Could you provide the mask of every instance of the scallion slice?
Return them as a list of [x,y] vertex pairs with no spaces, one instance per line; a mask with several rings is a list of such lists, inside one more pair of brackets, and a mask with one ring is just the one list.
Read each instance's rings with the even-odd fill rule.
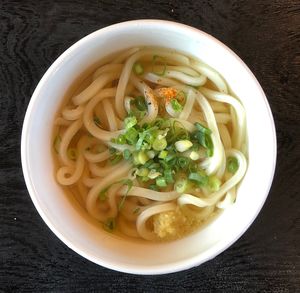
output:
[[188,179],[190,179],[190,180],[195,182],[200,186],[206,186],[208,183],[208,176],[203,172],[205,171],[199,171],[197,172],[193,172],[189,174]]
[[215,192],[219,190],[221,185],[221,181],[218,177],[214,176],[210,176],[212,177],[209,177],[208,184],[209,189],[213,192]]
[[186,151],[193,146],[193,143],[191,141],[187,140],[180,140],[175,142],[175,146],[176,150],[180,152],[184,152]]
[[114,165],[121,161],[123,157],[121,153],[118,153],[114,154],[111,158],[110,156],[110,161],[112,165]]
[[167,155],[168,155],[168,151],[164,150],[162,150],[159,154],[158,158],[162,159],[166,159]]
[[178,99],[171,99],[170,102],[172,107],[175,112],[181,112],[183,110],[183,106],[176,100]]
[[149,174],[147,175],[150,179],[154,179],[162,175],[159,171],[158,173],[155,169],[151,169],[153,170],[150,170]]
[[228,172],[232,173],[232,174],[236,173],[237,169],[238,171],[239,165],[238,160],[234,157],[228,157],[227,162],[227,168]]
[[[161,76],[165,75],[167,66],[164,58],[158,55],[154,55],[152,61],[152,72],[157,75]],[[159,72],[155,71],[154,69],[155,65],[159,65],[161,62],[163,66],[163,70]]]
[[201,133],[211,134],[211,130],[208,128],[197,122],[195,123],[195,127],[196,127],[198,131],[203,132]]
[[188,185],[188,180],[183,178],[180,179],[175,182],[174,188],[178,193],[182,193],[186,192]]
[[148,176],[149,172],[150,171],[146,168],[142,167],[143,168],[138,169],[136,173],[137,175],[141,177],[145,177]]
[[127,149],[125,149],[123,153],[123,156],[125,160],[129,160],[131,157],[131,152]]
[[165,171],[164,169],[164,174],[163,174],[165,179],[168,184],[174,183],[174,179],[173,177],[172,170],[170,169],[166,169]]
[[143,74],[144,70],[144,69],[141,63],[140,62],[136,62],[133,66],[133,70],[135,74],[139,75]]
[[124,185],[127,185],[127,190],[125,194],[122,198],[121,202],[119,203],[118,210],[120,211],[124,204],[126,198],[128,194],[128,193],[132,187],[133,185],[133,181],[130,179],[125,179],[120,182]]
[[130,129],[131,128],[137,124],[137,118],[134,116],[129,116],[127,117],[126,117],[124,121],[125,125],[126,130],[127,129]]
[[196,121],[195,126],[197,130],[194,133],[194,137],[200,145],[206,148],[207,154],[209,157],[213,156],[213,144],[211,136],[211,130],[208,128],[197,122]]
[[167,140],[164,138],[158,139],[160,138],[156,138],[153,143],[152,145],[153,149],[157,151],[161,151],[165,149],[167,146]]
[[189,163],[190,162],[188,158],[184,157],[178,157],[177,159],[177,163],[181,170],[182,169],[186,169],[188,167]]
[[160,177],[156,178],[156,185],[160,187],[166,187],[167,185],[166,179],[163,177]]
[[119,135],[116,140],[115,143],[120,144],[125,144],[126,142],[126,137],[123,135]]
[[134,103],[136,107],[139,111],[143,111],[147,110],[147,105],[144,97],[142,96],[138,96],[134,99]]
[[138,154],[138,160],[139,164],[143,165],[150,159],[144,151],[140,151]]
[[131,128],[129,128],[124,135],[127,141],[130,145],[135,145],[137,143],[139,134],[137,130],[133,127]]

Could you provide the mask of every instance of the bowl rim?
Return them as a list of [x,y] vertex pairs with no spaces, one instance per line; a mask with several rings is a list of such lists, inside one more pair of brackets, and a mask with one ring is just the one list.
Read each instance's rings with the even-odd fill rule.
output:
[[[33,93],[26,111],[22,129],[21,142],[21,156],[22,168],[27,188],[36,209],[46,224],[59,239],[75,252],[87,259],[97,264],[113,270],[127,273],[143,275],[152,275],[172,273],[185,270],[199,265],[215,257],[220,254],[228,248],[240,238],[254,221],[261,210],[265,202],[270,191],[275,172],[277,153],[277,143],[275,125],[271,110],[265,94],[262,88],[254,75],[242,59],[227,46],[217,39],[209,34],[199,29],[180,23],[171,21],[155,19],[141,19],[117,23],[97,30],[80,39],[61,54],[51,65],[40,80]],[[33,107],[37,99],[39,99],[40,93],[44,85],[65,59],[69,55],[84,43],[89,42],[92,38],[97,37],[102,34],[107,33],[111,30],[120,29],[132,26],[141,25],[146,25],[150,26],[160,24],[167,27],[169,26],[176,27],[198,34],[201,37],[207,38],[222,47],[240,63],[252,78],[260,92],[264,100],[265,106],[268,113],[268,119],[271,124],[272,132],[272,136],[274,147],[272,165],[272,171],[269,175],[269,181],[267,186],[266,192],[260,202],[260,205],[256,207],[256,212],[248,220],[242,231],[224,243],[223,241],[211,247],[201,254],[201,258],[199,255],[182,260],[165,264],[146,266],[113,262],[102,260],[91,254],[81,250],[56,227],[48,216],[43,210],[39,202],[29,170],[29,165],[27,155],[27,143],[29,121],[33,112]]]

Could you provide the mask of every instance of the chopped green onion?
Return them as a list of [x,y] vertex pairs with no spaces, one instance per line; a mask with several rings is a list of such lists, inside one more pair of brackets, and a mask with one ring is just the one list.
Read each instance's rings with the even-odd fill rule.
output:
[[149,151],[147,151],[147,156],[151,159],[153,159],[155,156],[155,152],[151,150]]
[[189,159],[185,157],[180,157],[177,159],[177,163],[178,165],[181,169],[185,169],[189,164]]
[[168,151],[164,150],[162,150],[159,154],[158,158],[162,159],[166,159],[167,155],[168,155]]
[[149,130],[150,127],[151,129],[151,125],[150,124],[146,122],[146,123],[143,124],[142,127],[143,130]]
[[192,147],[191,150],[197,152],[198,152],[200,148],[200,144],[198,142],[194,142]]
[[210,190],[213,192],[215,192],[219,190],[221,185],[221,181],[218,177],[214,176],[210,176],[212,177],[209,177],[208,185]]
[[[161,76],[165,75],[167,67],[166,63],[163,57],[156,55],[154,55],[152,61],[152,72],[156,74],[157,75]],[[163,63],[163,70],[160,72],[155,72],[154,67],[155,65],[159,65],[156,63]]]
[[61,139],[60,135],[57,135],[54,140],[53,145],[54,149],[57,154],[59,153],[59,147],[61,140]]
[[182,140],[186,139],[189,140],[189,134],[182,123],[176,120],[173,120],[171,126],[170,132],[168,134],[168,142],[171,143],[176,142],[174,141]]
[[176,157],[175,153],[171,152],[168,152],[168,153],[165,159],[166,162],[170,162],[172,160]]
[[95,124],[99,127],[101,127],[101,122],[99,118],[100,117],[94,116],[93,120]]
[[125,160],[129,160],[131,156],[131,152],[127,149],[125,149],[123,153],[123,156]]
[[179,193],[183,193],[186,192],[188,185],[188,180],[186,179],[180,178],[182,179],[177,180],[174,185],[175,190]]
[[168,120],[164,118],[158,118],[154,121],[153,125],[161,129],[163,128],[167,128],[170,127],[170,123],[169,120]]
[[146,133],[144,132],[140,133],[139,133],[138,137],[139,135],[139,137],[136,143],[136,146],[135,146],[137,150],[140,150],[142,147],[144,140],[146,136]]
[[160,187],[166,187],[167,185],[166,179],[163,177],[160,177],[156,178],[156,185]]
[[139,153],[135,152],[133,154],[133,161],[134,165],[139,165],[138,154]]
[[127,187],[128,187],[126,192],[124,196],[122,198],[121,202],[119,203],[118,210],[120,211],[124,204],[126,198],[128,194],[128,193],[132,187],[133,185],[133,181],[130,179],[123,179],[125,180],[121,180],[121,182],[123,185],[127,185]]
[[143,74],[144,70],[144,69],[141,63],[137,62],[133,65],[133,70],[135,74],[139,75]]
[[112,165],[114,165],[121,161],[123,157],[122,154],[118,153],[116,154],[111,157],[110,156],[110,161]]
[[183,106],[176,100],[178,99],[171,99],[171,100],[170,102],[172,107],[175,112],[181,112],[183,110]]
[[165,138],[167,136],[169,129],[170,128],[166,128],[166,129],[158,131],[158,133],[157,138],[160,139]]
[[152,146],[154,150],[159,151],[164,150],[167,146],[167,140],[164,138],[160,139],[156,138],[153,143]]
[[192,173],[197,171],[198,169],[198,164],[196,162],[192,161],[192,163],[191,161],[188,167],[189,172]]
[[176,158],[172,159],[172,160],[168,162],[169,166],[177,170],[178,172],[179,165],[177,165],[177,158]]
[[137,124],[137,118],[134,116],[128,116],[130,117],[126,117],[124,121],[125,125],[125,127],[126,129],[130,129],[131,128]]
[[140,120],[146,115],[147,111],[141,111],[136,108],[131,108],[128,114],[130,115],[128,116],[133,116],[138,118]]
[[69,150],[68,148],[67,155],[70,160],[74,160],[75,161],[77,157],[77,150],[74,148],[70,148]]
[[144,97],[142,96],[137,96],[134,101],[134,103],[136,107],[139,111],[143,111],[147,110],[147,105]]
[[206,134],[211,134],[211,130],[208,128],[197,122],[196,121],[195,126],[197,129],[199,131]]
[[208,157],[212,157],[213,155],[213,148],[211,147],[209,148],[208,148],[206,152]]
[[192,151],[189,156],[191,160],[195,161],[199,159],[200,157],[200,156],[196,151]]
[[238,160],[234,157],[228,157],[227,162],[227,168],[228,172],[232,173],[232,174],[236,173],[237,169],[238,171],[239,165]]
[[147,168],[141,167],[143,168],[138,169],[136,173],[138,176],[143,177],[144,177],[148,176],[149,170]]
[[164,160],[159,160],[159,164],[161,168],[161,169],[165,170],[166,169],[170,169],[171,168],[170,164],[169,164]]
[[207,128],[199,123],[195,123],[197,130],[194,134],[194,137],[198,142],[201,145],[205,148],[207,149],[207,154],[210,158],[213,154],[213,143],[211,137],[211,130],[208,128]]
[[193,181],[194,181],[200,186],[206,186],[208,183],[208,177],[203,171],[199,171],[197,172],[193,172],[189,174],[188,178]]
[[117,151],[115,148],[111,147],[110,149],[109,147],[109,152],[111,155],[116,153]]
[[144,151],[140,151],[138,154],[138,158],[139,164],[142,164],[143,165],[150,159]]
[[145,163],[144,167],[149,168],[150,166],[151,165],[155,162],[151,159],[150,159]]
[[150,163],[149,165],[149,169],[159,169],[160,168],[160,164],[156,162],[152,161],[151,165]]
[[175,147],[177,151],[182,152],[186,151],[193,146],[193,143],[191,141],[187,140],[180,140],[175,142]]
[[113,232],[114,231],[116,227],[116,223],[115,218],[108,218],[104,224],[103,222],[103,226],[105,230],[109,232]]
[[137,130],[136,129],[132,127],[133,128],[128,129],[125,134],[124,134],[127,141],[130,145],[133,145],[137,143],[138,138],[139,134]]
[[126,142],[126,137],[123,135],[119,135],[116,140],[115,142],[118,144],[125,144]]
[[151,169],[148,175],[148,177],[151,179],[153,179],[158,178],[156,177],[163,175],[159,172],[158,172],[154,169],[152,169],[152,171]]
[[156,129],[150,129],[145,131],[145,136],[144,138],[147,143],[152,144],[155,139],[157,133]]
[[167,183],[169,184],[174,182],[172,171],[171,169],[168,169],[164,170],[164,177]]

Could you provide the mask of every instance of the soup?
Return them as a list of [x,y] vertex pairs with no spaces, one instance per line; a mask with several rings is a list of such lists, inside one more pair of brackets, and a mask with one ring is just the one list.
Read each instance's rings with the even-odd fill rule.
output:
[[245,112],[242,104],[230,91],[225,79],[212,68],[195,58],[170,49],[150,47],[141,47],[127,50],[109,58],[91,73],[87,79],[79,85],[76,94],[68,96],[55,121],[55,135],[53,147],[57,164],[56,177],[58,184],[69,187],[88,214],[103,224],[104,229],[112,233],[117,231],[125,235],[153,241],[178,239],[200,227],[219,211],[235,203],[237,186],[242,179],[247,169],[246,151],[246,125]]

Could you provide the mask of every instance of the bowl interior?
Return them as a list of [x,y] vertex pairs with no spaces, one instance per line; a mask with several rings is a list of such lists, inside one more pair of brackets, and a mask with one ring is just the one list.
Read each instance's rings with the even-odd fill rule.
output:
[[[276,151],[276,140],[272,116],[263,91],[250,71],[239,58],[221,43],[208,35],[190,27],[169,22],[151,21],[135,21],[111,26],[96,32],[79,41],[58,58],[44,76],[33,94],[25,119],[22,137],[22,164],[27,185],[34,204],[45,221],[57,236],[70,247],[81,255],[98,264],[120,271],[142,274],[155,274],[177,271],[197,265],[215,256],[239,238],[252,222],[263,205],[271,184],[275,167]],[[51,137],[54,117],[61,103],[62,97],[76,78],[86,69],[104,57],[118,51],[138,45],[158,46],[172,48],[191,54],[209,64],[223,75],[232,89],[242,101],[246,110],[249,146],[249,164],[247,173],[239,188],[236,203],[225,211],[214,221],[198,232],[183,239],[168,243],[153,243],[123,239],[106,232],[90,221],[68,197],[54,179],[54,165],[51,153],[52,142]]]

